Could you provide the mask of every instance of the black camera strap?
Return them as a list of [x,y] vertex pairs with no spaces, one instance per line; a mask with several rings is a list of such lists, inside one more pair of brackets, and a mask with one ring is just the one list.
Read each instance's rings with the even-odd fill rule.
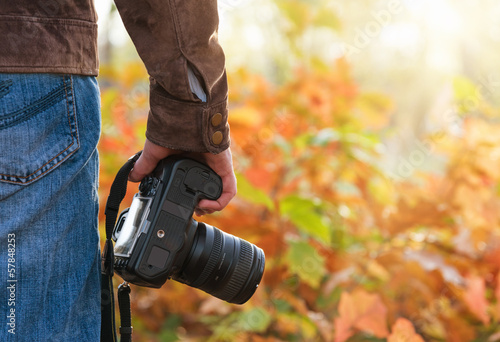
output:
[[[113,244],[111,239],[113,230],[118,214],[120,204],[125,196],[127,188],[128,176],[138,158],[142,152],[142,150],[130,158],[119,170],[112,184],[106,205],[105,211],[106,221],[105,225],[106,231],[106,242],[102,254],[101,277],[101,342],[117,342],[114,307],[115,309],[112,277],[114,276],[113,266],[114,261]],[[132,342],[132,332],[130,306],[130,288],[126,282],[118,287],[118,300],[120,309],[121,323],[120,330],[121,342]]]

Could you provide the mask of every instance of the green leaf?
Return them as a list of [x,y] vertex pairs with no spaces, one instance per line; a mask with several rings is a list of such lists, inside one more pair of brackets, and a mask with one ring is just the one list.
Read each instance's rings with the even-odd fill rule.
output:
[[289,19],[294,26],[296,32],[302,32],[307,26],[310,20],[311,14],[311,10],[309,5],[301,1],[295,0],[280,0],[275,2],[285,17]]
[[341,22],[338,17],[336,13],[335,14],[332,10],[325,8],[321,8],[317,13],[315,19],[314,17],[313,24],[316,26],[329,28],[335,30],[340,30],[341,26]]
[[325,219],[320,212],[320,206],[310,199],[303,198],[295,195],[291,195],[283,199],[280,203],[280,213],[287,218],[301,231],[310,236],[317,238],[322,242],[329,244],[331,240],[330,228],[325,223]]
[[454,93],[457,99],[464,99],[470,97],[476,97],[478,94],[478,89],[474,83],[470,80],[464,77],[455,77],[453,81],[453,87]]
[[272,317],[265,309],[261,308],[254,308],[250,310],[242,313],[239,317],[239,324],[243,330],[248,331],[261,333],[265,331],[268,327],[272,321]]
[[314,248],[314,247],[303,241],[293,241],[289,243],[289,249],[286,255],[286,259],[292,272],[298,275],[301,280],[314,288],[318,288],[322,279],[326,272],[325,265],[325,260]]
[[477,109],[482,100],[482,96],[479,90],[479,87],[475,85],[472,81],[464,77],[456,77],[453,81],[453,88],[456,102],[457,101],[460,112],[460,114],[469,114]]
[[331,128],[327,128],[320,130],[318,133],[313,136],[312,135],[311,144],[317,146],[325,146],[332,142],[336,142],[340,140],[341,136],[339,132]]
[[172,342],[179,341],[180,339],[177,333],[177,330],[180,325],[182,321],[182,320],[181,316],[174,314],[173,314],[166,319],[163,325],[160,333],[158,336],[160,341],[163,342]]
[[273,303],[278,312],[283,313],[288,312],[293,310],[293,308],[290,303],[285,300],[281,299],[273,299]]
[[303,315],[293,312],[288,312],[290,313],[279,314],[279,321],[287,325],[292,326],[298,327],[297,333],[293,335],[288,334],[284,340],[285,341],[293,342],[312,341],[319,341],[318,337],[319,333],[317,326],[308,316]]
[[246,178],[246,177],[239,173],[236,173],[237,183],[237,190],[238,196],[252,203],[266,206],[268,209],[272,210],[274,206],[273,202],[269,196],[261,190],[253,186]]
[[241,330],[241,328],[238,323],[239,321],[240,312],[234,312],[224,317],[218,316],[209,316],[205,315],[200,317],[200,321],[210,326],[212,330],[212,334],[207,340],[207,342],[217,342],[234,341],[236,337]]

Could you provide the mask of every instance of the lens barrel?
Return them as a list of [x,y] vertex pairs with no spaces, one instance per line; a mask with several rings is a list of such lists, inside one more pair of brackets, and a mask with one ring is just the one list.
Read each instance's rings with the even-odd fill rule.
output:
[[180,273],[172,278],[204,291],[229,303],[242,304],[249,300],[256,290],[262,278],[265,262],[264,252],[256,246],[242,239],[222,231],[210,225],[199,222],[193,243],[189,254]]

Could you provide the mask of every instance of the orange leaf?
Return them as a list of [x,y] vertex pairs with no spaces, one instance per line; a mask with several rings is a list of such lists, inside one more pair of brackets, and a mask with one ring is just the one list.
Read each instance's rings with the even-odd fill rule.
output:
[[334,323],[335,331],[335,342],[343,342],[349,339],[353,334],[354,333],[352,329],[351,330],[352,325],[348,318],[340,317],[335,319]]
[[500,273],[498,273],[497,276],[497,282],[495,290],[496,305],[496,310],[497,318],[500,317]]
[[335,342],[342,342],[348,339],[352,334],[352,327],[372,334],[380,338],[386,337],[388,334],[386,323],[387,319],[387,309],[378,294],[371,294],[363,290],[358,290],[351,293],[343,292],[341,296],[339,307],[340,317],[335,319]]
[[452,313],[447,317],[440,317],[439,321],[443,324],[443,328],[445,331],[445,340],[448,342],[455,342],[472,341],[476,339],[477,328],[477,324],[472,323],[470,318],[466,320],[460,313],[456,312],[457,313]]
[[412,324],[410,321],[404,318],[398,318],[395,323],[392,327],[392,332],[389,336],[387,342],[424,342],[423,338],[418,334],[416,333]]
[[483,278],[476,276],[469,276],[467,279],[466,291],[464,295],[464,300],[467,306],[472,313],[485,324],[485,325],[489,323],[489,317],[487,311],[488,307],[488,303],[485,296],[485,282]]

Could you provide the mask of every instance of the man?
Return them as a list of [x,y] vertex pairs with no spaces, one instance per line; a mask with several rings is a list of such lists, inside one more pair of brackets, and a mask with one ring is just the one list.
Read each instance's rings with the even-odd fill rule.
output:
[[[0,0],[0,238],[0,341],[98,341],[100,330],[100,263],[97,227],[97,193],[98,159],[96,147],[100,132],[98,85],[95,78],[98,70],[96,13],[90,0]],[[227,87],[223,52],[217,40],[218,17],[216,0],[116,0],[116,4],[128,31],[151,77],[150,111],[143,153],[129,176],[130,181],[139,181],[155,167],[159,160],[173,153],[187,153],[208,163],[223,179],[224,192],[218,201],[201,201],[196,211],[203,214],[223,209],[236,193],[236,183],[232,167],[227,119]]]

